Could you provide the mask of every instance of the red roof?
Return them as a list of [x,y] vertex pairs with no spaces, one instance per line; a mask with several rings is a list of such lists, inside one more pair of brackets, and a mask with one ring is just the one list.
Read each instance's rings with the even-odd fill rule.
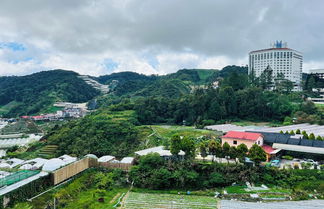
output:
[[271,146],[267,145],[263,145],[262,147],[265,152],[269,154],[275,150],[275,148],[274,150]]
[[221,138],[233,138],[238,139],[251,140],[256,141],[259,137],[263,136],[259,133],[252,133],[246,132],[232,131],[228,131],[230,132],[226,132],[228,133]]

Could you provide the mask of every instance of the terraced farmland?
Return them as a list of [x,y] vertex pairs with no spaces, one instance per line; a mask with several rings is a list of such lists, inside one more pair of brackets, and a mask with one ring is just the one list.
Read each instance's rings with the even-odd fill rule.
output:
[[217,200],[213,197],[205,196],[185,195],[163,194],[140,193],[134,192],[130,192],[126,200],[123,208],[128,209],[186,209],[213,209],[217,208]]
[[47,145],[41,149],[39,153],[39,156],[45,158],[50,158],[54,157],[55,151],[57,150],[58,146],[56,145]]

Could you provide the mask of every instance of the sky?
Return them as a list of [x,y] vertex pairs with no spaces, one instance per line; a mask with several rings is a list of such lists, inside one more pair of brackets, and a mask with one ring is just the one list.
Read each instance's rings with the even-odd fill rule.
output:
[[44,70],[59,69],[73,70],[79,73],[96,76],[124,71],[132,71],[145,74],[166,74],[185,68],[197,68],[220,69],[227,65],[246,65],[248,61],[248,53],[253,50],[269,48],[271,43],[277,40],[281,40],[288,43],[288,47],[302,52],[304,56],[304,62],[303,71],[316,68],[324,68],[324,0],[269,0],[265,1],[255,0],[101,0],[0,0],[0,76],[9,75],[25,75]]

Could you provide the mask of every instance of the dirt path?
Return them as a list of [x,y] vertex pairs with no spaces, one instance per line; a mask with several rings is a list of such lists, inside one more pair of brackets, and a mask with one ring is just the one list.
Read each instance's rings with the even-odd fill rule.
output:
[[120,193],[117,193],[114,197],[109,203],[111,203],[115,202],[115,201],[120,195]]

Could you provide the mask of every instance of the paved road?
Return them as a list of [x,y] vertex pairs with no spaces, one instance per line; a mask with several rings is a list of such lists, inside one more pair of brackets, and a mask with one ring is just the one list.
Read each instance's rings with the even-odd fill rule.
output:
[[221,209],[251,209],[255,208],[260,209],[260,208],[265,209],[312,209],[323,209],[324,207],[324,200],[320,200],[300,201],[292,201],[276,202],[264,203],[246,202],[236,201],[226,200],[222,200],[221,203]]

